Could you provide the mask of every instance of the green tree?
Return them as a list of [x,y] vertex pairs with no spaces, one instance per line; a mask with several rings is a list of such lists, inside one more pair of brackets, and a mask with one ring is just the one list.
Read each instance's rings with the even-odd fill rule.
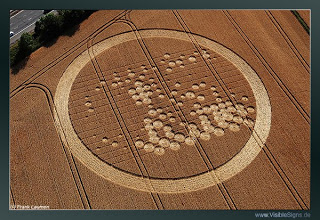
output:
[[63,29],[66,30],[66,29],[71,27],[79,23],[85,18],[86,12],[85,10],[59,10],[58,12],[61,17]]
[[29,33],[23,33],[20,38],[20,39],[17,44],[14,45],[10,50],[10,57],[11,65],[13,65],[17,63],[23,59],[28,56],[35,50],[39,47],[39,45],[36,40],[34,40],[33,36]]
[[40,42],[48,42],[59,36],[61,32],[61,26],[62,24],[60,16],[57,16],[51,13],[48,14],[40,18],[40,20],[36,22],[35,27],[35,32],[34,36],[38,38]]
[[33,36],[29,33],[23,33],[20,38],[18,45],[19,45],[19,54],[21,54],[21,56],[25,57],[31,54],[37,47],[38,46],[36,41],[34,40]]
[[58,10],[58,13],[61,17],[62,22],[63,30],[65,30],[73,26],[78,24],[91,15],[94,11],[95,10]]
[[85,19],[95,11],[91,10],[58,10],[58,15],[50,13],[40,18],[40,20],[36,22],[35,27],[34,34],[26,33],[22,34],[21,38],[14,45],[10,46],[10,63],[11,67],[31,54],[31,53],[44,44],[49,42],[54,39],[58,37],[61,33],[78,24]]
[[14,45],[10,47],[10,66],[12,66],[16,64],[17,60],[16,61],[17,57],[16,59],[19,49],[18,43],[15,43]]

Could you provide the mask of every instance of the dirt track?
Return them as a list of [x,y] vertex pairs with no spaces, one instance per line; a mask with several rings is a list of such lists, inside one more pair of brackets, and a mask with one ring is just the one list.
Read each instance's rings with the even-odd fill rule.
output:
[[47,205],[54,209],[265,209],[310,209],[310,57],[309,36],[290,11],[199,11],[168,11],[97,11],[81,24],[79,29],[72,37],[62,36],[52,47],[40,49],[33,53],[23,69],[16,75],[10,74],[10,126],[11,132],[10,161],[10,173],[11,205]]

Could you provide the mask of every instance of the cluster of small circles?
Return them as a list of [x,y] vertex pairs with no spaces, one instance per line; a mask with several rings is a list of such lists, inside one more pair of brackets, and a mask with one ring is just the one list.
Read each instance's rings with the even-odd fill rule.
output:
[[[153,152],[157,155],[163,155],[166,149],[177,150],[181,149],[181,144],[184,143],[187,145],[194,145],[197,138],[208,142],[211,138],[211,134],[218,136],[223,136],[227,128],[234,132],[240,131],[240,124],[244,124],[250,127],[253,127],[254,121],[246,116],[248,112],[254,112],[254,108],[252,107],[245,108],[243,104],[237,103],[234,107],[231,101],[227,100],[227,101],[201,107],[200,103],[194,103],[194,110],[190,111],[196,115],[198,114],[202,128],[201,131],[195,123],[179,123],[188,129],[188,135],[178,132],[173,132],[171,124],[164,124],[163,121],[168,118],[171,123],[177,121],[171,112],[165,113],[162,108],[153,108],[149,109],[148,114],[152,117],[147,117],[144,119],[145,129],[148,133],[149,139],[145,142],[139,139],[135,144],[137,148],[142,148],[147,152]],[[159,137],[158,132],[161,128],[165,133],[165,137]],[[208,117],[211,113],[214,117],[215,124],[214,125]]]
[[[189,135],[184,135],[183,133],[177,132],[172,131],[172,126],[168,124],[165,124],[161,121],[167,117],[172,117],[171,115],[172,113],[165,114],[161,108],[157,109],[150,109],[148,113],[155,119],[147,117],[144,119],[145,127],[147,131],[149,136],[149,141],[145,144],[141,139],[135,143],[138,148],[144,148],[148,152],[154,151],[155,154],[162,155],[165,153],[165,149],[169,148],[173,150],[179,150],[182,143],[184,143],[187,145],[194,145],[196,138],[199,138],[206,141],[210,140],[211,137],[210,134],[213,133],[218,136],[222,136],[224,134],[224,130],[219,127],[208,126],[208,117],[203,115],[199,117],[201,121],[203,121],[202,125],[205,124],[209,129],[204,128],[201,132],[195,123],[179,123],[185,127],[189,129]],[[158,131],[162,128],[165,133],[165,137],[158,137]]]
[[[106,137],[103,137],[102,140],[102,142],[107,144],[108,143],[111,141]],[[111,146],[113,147],[117,147],[119,145],[117,141],[112,141]]]
[[191,99],[197,98],[197,100],[201,101],[201,102],[205,100],[205,95],[201,94],[200,94],[196,96],[196,94],[192,91],[187,91],[186,93],[181,95],[181,97],[180,95],[181,99],[186,99],[184,98]]
[[[166,69],[166,71],[170,73],[171,72],[172,72],[174,67],[178,67],[183,68],[185,67],[185,65],[183,61],[183,60],[185,57],[185,55],[183,54],[181,54],[180,57],[175,60],[170,60],[168,61],[168,65]],[[171,54],[167,53],[165,54],[164,55],[164,59],[161,60],[161,63],[166,63],[166,59],[167,61],[170,57],[170,55]]]
[[[135,101],[137,105],[147,104],[149,108],[148,115],[151,116],[144,119],[145,124],[144,128],[148,134],[149,138],[146,142],[140,139],[136,140],[135,147],[143,149],[147,152],[152,152],[157,155],[163,155],[166,149],[179,150],[182,143],[189,145],[194,145],[197,138],[207,141],[211,139],[211,134],[218,136],[223,136],[226,128],[234,132],[241,130],[239,125],[244,124],[250,127],[254,127],[254,122],[251,118],[247,117],[248,113],[254,113],[254,107],[250,106],[246,108],[241,102],[235,105],[229,100],[223,102],[215,86],[210,87],[216,97],[217,104],[207,105],[203,106],[198,102],[203,102],[206,97],[202,94],[196,95],[195,92],[190,90],[180,96],[181,98],[196,99],[200,101],[193,104],[194,109],[189,113],[193,116],[198,115],[202,129],[199,129],[195,123],[185,123],[181,122],[180,125],[188,129],[188,135],[178,132],[173,132],[171,124],[164,124],[164,120],[168,119],[169,123],[177,121],[172,112],[165,113],[162,108],[155,109],[151,103],[151,96],[153,93],[151,87],[158,87],[153,78],[148,79],[152,84],[145,84],[140,80],[145,80],[145,74],[140,74],[134,84],[135,88],[131,88],[127,91]],[[182,55],[175,61],[169,60],[167,71],[171,72],[173,67],[177,66],[184,67],[182,59],[186,56]],[[207,86],[205,82],[201,82],[192,84],[193,91]],[[136,75],[129,67],[128,72],[128,81]],[[159,98],[164,98],[165,96],[160,88],[154,90],[159,93]],[[203,57],[210,59],[210,54],[203,49]],[[191,56],[187,59],[191,62],[196,62],[196,56]],[[178,95],[178,90],[174,89],[170,93],[174,96]],[[121,81],[117,75],[114,75],[118,86]],[[161,128],[164,132],[164,136],[160,137],[158,132]],[[144,72],[148,71],[145,65],[140,65]],[[244,96],[240,99],[245,102],[248,101],[248,97]],[[163,58],[170,59],[170,54],[166,53]],[[175,85],[177,88],[181,86],[181,82],[176,82]],[[212,121],[207,117],[211,114],[214,116]],[[180,101],[176,103],[181,107],[184,103]],[[172,97],[169,101],[173,102],[176,100]],[[85,105],[90,107],[89,101]],[[193,54],[198,56],[198,51]],[[160,61],[165,64],[165,59]],[[103,139],[103,142],[107,142],[108,140]],[[234,93],[232,96],[235,97]]]
[[[181,94],[180,98],[183,99],[187,98],[188,99],[192,99],[196,98],[200,101],[204,101],[205,99],[205,95],[201,94],[200,94],[196,96],[195,92],[194,92],[190,90],[189,89],[186,93],[182,94]],[[204,82],[200,82],[199,84],[195,83],[190,87],[194,90],[198,90],[200,88],[204,88],[206,87],[206,83]]]
[[220,133],[218,132],[220,132],[219,128],[215,128],[215,127],[211,125],[210,121],[207,119],[203,118],[202,120],[208,122],[207,125],[209,129],[205,129],[201,132],[197,125],[194,123],[189,123],[187,126],[187,127],[189,131],[189,139],[187,144],[191,145],[192,142],[189,140],[194,140],[197,138],[199,138],[206,141],[210,140],[211,136],[210,134],[213,133],[215,133],[218,137]]
[[135,76],[135,72],[131,70],[133,69],[129,68],[127,69],[128,75],[126,75],[130,78],[133,78]]
[[[186,56],[183,54],[181,54],[179,58],[176,60],[171,60],[168,62],[168,66],[166,69],[167,72],[172,72],[174,67],[179,66],[180,68],[184,68],[185,66],[183,62],[183,60]],[[200,54],[196,51],[194,51],[194,55],[190,55],[188,58],[188,61],[192,63],[196,64],[197,60],[196,56],[194,56]],[[202,51],[202,56],[207,59],[210,59],[210,55],[204,48]],[[170,57],[170,55],[169,53],[165,53],[164,55],[164,59],[161,60],[161,63],[166,63],[166,59],[167,61]]]
[[211,86],[211,88],[210,89],[214,92],[211,94],[214,94],[212,95],[216,97],[216,102],[220,103],[221,101],[222,103],[222,99],[219,95],[219,91],[218,93],[217,88],[216,86]]
[[160,138],[157,136],[152,136],[154,137],[150,137],[150,139],[151,141],[145,143],[141,140],[140,139],[135,142],[135,146],[138,148],[142,148],[147,152],[152,152],[157,155],[162,155],[165,153],[165,149],[170,149],[175,151],[179,150],[181,146],[180,145],[177,141],[171,141],[167,138]]
[[[176,120],[172,112],[164,113],[162,108],[153,108],[152,102],[150,97],[153,93],[151,87],[156,87],[156,83],[154,83],[154,79],[149,79],[152,84],[144,84],[141,80],[145,79],[140,77],[138,81],[137,79],[134,84],[135,88],[130,88],[128,91],[129,95],[135,100],[137,105],[148,104],[149,109],[148,114],[153,117],[157,117],[157,119],[153,120],[150,118],[145,118],[145,129],[148,133],[149,139],[146,143],[140,139],[135,142],[135,146],[138,148],[143,148],[147,152],[153,152],[157,155],[163,155],[165,152],[165,147],[173,150],[180,150],[179,138],[179,134],[175,134],[172,130],[172,127],[169,125],[164,125],[162,121],[168,118],[169,122],[175,122]],[[159,137],[158,132],[162,128],[165,132],[165,137]],[[158,96],[164,98],[164,94],[161,93],[161,89],[157,87],[156,91],[160,93]],[[141,68],[145,68],[142,65]]]
[[[213,87],[212,85],[210,89],[214,92],[212,94],[217,97],[216,100],[217,102],[221,102],[222,101],[219,96],[219,92],[217,91],[217,87],[213,85]],[[242,96],[241,99],[242,101],[247,102],[249,100],[248,96]],[[231,97],[236,97],[235,93],[230,93]]]
[[[208,50],[202,49],[202,54],[203,58],[208,59],[210,59],[210,54],[206,51]],[[192,56],[189,56],[188,60],[193,63],[196,63],[197,59],[196,61],[196,56],[190,55]],[[193,51],[195,52],[192,54],[197,55],[200,53],[198,51]]]
[[[246,108],[242,103],[236,103],[235,105],[230,101],[228,100],[224,102],[222,101],[217,104],[215,103],[210,105],[206,105],[202,107],[199,102],[194,103],[193,107],[194,109],[190,111],[190,116],[196,116],[197,114],[201,124],[204,131],[209,133],[213,133],[218,136],[222,136],[224,133],[224,129],[229,128],[231,131],[236,132],[240,130],[240,125],[243,124],[247,125],[249,127],[254,127],[254,122],[249,116],[248,118],[248,113],[254,113],[254,107],[250,106]],[[214,120],[215,124],[213,125],[211,120],[207,116],[211,114],[214,116]]]
[[87,100],[84,105],[87,107],[88,107],[88,112],[92,113],[93,111],[94,113],[94,108],[92,107],[92,103],[93,102],[89,101],[89,96],[85,96],[85,100]]
[[160,107],[156,108],[158,109],[152,108],[151,107],[148,111],[148,115],[149,115],[153,117],[157,117],[158,116],[160,120],[168,119],[171,122],[175,122],[176,120],[176,118],[174,117],[172,112],[170,111],[167,113],[163,112],[163,109]]
[[[149,97],[153,94],[151,87],[157,87],[156,83],[154,83],[154,79],[150,79],[152,83],[151,85],[142,83],[143,78],[139,77],[134,84],[135,88],[130,88],[128,91],[129,95],[135,100],[137,105],[141,105],[142,103],[147,104],[150,109],[148,110],[148,114],[153,117],[158,117],[153,120],[150,118],[145,118],[145,129],[148,133],[149,138],[147,143],[140,139],[135,142],[135,146],[138,148],[142,148],[148,152],[153,152],[157,155],[163,155],[165,152],[165,147],[174,150],[180,150],[180,144],[178,141],[181,134],[176,134],[172,131],[172,127],[169,125],[164,125],[162,121],[167,119],[171,122],[175,122],[176,118],[174,117],[172,112],[164,113],[163,109],[159,107],[160,108],[155,109],[151,103],[151,98]],[[159,137],[158,132],[162,128],[165,132],[165,137]],[[162,93],[160,88],[156,88],[156,92],[160,93],[159,96],[160,98],[164,98],[164,94]],[[181,85],[177,82],[176,86],[178,87]],[[141,68],[145,68],[142,65]]]
[[[216,86],[212,86],[209,88],[213,91],[212,95],[216,97],[216,101],[219,103],[222,102],[222,99],[219,95],[219,91],[218,93],[217,88]],[[247,101],[249,100],[247,96],[242,96],[241,100],[246,102]],[[233,93],[230,93],[230,96],[234,98],[237,96]]]
[[[198,137],[203,140],[210,140],[210,135],[211,131],[205,130],[201,132],[198,128],[196,124],[192,123],[179,123],[183,126],[189,129],[189,135],[184,135],[183,133],[177,132],[172,131],[172,126],[168,124],[165,125],[162,121],[168,117],[170,122],[175,122],[175,118],[172,116],[172,112],[164,113],[162,108],[153,109],[153,108],[148,111],[148,113],[152,118],[148,117],[144,118],[145,128],[148,133],[149,137],[148,143],[144,144],[145,143],[141,140],[138,141],[136,146],[139,148],[144,148],[148,152],[153,152],[158,155],[163,155],[165,152],[165,148],[169,148],[173,150],[179,150],[182,143],[184,143],[187,145],[194,145],[195,141]],[[214,133],[219,136],[223,135],[224,131],[220,128],[211,128]],[[165,133],[165,137],[158,137],[158,131],[162,128]],[[208,119],[201,115],[200,119],[205,121]]]
[[148,70],[146,66],[147,65],[141,65],[141,68],[144,73],[148,72]]
[[197,90],[201,88],[205,88],[206,87],[206,83],[204,82],[200,82],[199,84],[195,83],[190,87],[194,90]]
[[[175,122],[175,117],[172,116],[172,112],[164,113],[162,108],[155,109],[153,108],[148,111],[149,115],[154,118],[146,117],[144,120],[145,125],[145,129],[148,133],[149,138],[147,143],[145,143],[140,139],[135,142],[135,146],[138,148],[143,148],[147,152],[153,152],[157,155],[162,155],[165,153],[165,149],[168,148],[175,151],[180,149],[181,138],[182,133],[176,133],[172,130],[172,126],[168,124],[164,124],[163,121],[168,117],[170,122]],[[161,128],[165,133],[165,137],[159,137],[158,132]]]
[[128,94],[131,95],[132,99],[136,101],[136,105],[140,105],[144,104],[148,105],[152,102],[150,97],[153,93],[152,88],[151,90],[152,85],[148,84],[144,84],[141,80],[136,80],[134,84],[135,86],[135,88],[131,88],[128,90]]
[[[123,85],[123,83],[126,82],[124,83],[128,83],[127,84],[131,82],[131,81],[130,77],[128,77],[124,80],[124,82],[121,80],[121,78],[118,72],[114,72],[113,74],[114,78],[111,85],[113,87],[115,87]],[[104,81],[99,82],[103,85],[104,83],[105,85],[105,81]]]

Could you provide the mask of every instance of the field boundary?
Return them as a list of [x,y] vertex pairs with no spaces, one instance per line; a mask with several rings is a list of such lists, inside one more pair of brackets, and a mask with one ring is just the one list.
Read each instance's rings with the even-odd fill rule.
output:
[[310,66],[306,61],[294,44],[286,33],[283,29],[280,24],[274,16],[270,10],[266,11],[265,12],[270,19],[271,21],[278,31],[282,36],[290,48],[296,56],[297,58],[301,63],[308,73],[310,74]]
[[291,10],[291,11],[302,26],[304,29],[308,34],[309,36],[310,34],[310,28],[304,20],[300,15],[298,11],[294,10]]
[[31,76],[25,80],[19,85],[15,88],[10,91],[10,97],[14,96],[16,91],[20,88],[25,86],[32,82],[45,73],[50,69],[57,65],[57,64],[71,55],[75,51],[84,46],[89,38],[96,33],[97,33],[111,22],[129,12],[128,10],[125,10],[121,12],[116,16],[106,23],[102,25],[97,29],[68,50],[56,58],[55,58],[48,64],[43,67]]

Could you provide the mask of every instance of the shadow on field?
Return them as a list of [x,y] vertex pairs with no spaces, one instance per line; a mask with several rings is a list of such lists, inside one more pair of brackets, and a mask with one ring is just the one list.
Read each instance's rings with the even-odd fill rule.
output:
[[78,24],[68,29],[64,32],[62,33],[58,36],[47,42],[45,42],[41,45],[43,46],[47,48],[48,48],[55,44],[59,37],[61,36],[65,36],[72,37],[76,32],[79,29],[80,25]]
[[20,70],[24,68],[26,64],[29,59],[30,56],[28,56],[22,60],[18,63],[10,68],[11,69],[11,73],[14,75],[18,73]]
[[[21,60],[20,62],[13,66],[11,66],[11,73],[15,75],[16,74],[22,69],[24,68],[26,64],[29,59],[30,55]],[[79,24],[70,28],[66,31],[61,34],[60,36],[65,36],[72,37],[76,32],[79,28]],[[57,41],[59,37],[59,35],[51,40],[42,44],[44,47],[48,48],[54,45]]]
[[77,24],[67,30],[63,33],[62,34],[62,35],[72,37],[76,32],[79,28],[80,26],[81,25]]

